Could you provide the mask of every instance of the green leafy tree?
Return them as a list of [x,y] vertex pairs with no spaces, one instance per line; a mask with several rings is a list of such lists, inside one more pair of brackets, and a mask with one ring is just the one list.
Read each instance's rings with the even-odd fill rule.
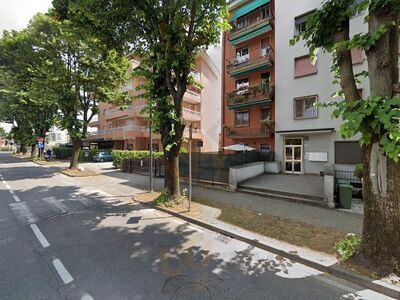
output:
[[[45,50],[48,58],[47,63],[46,85],[42,88],[49,87],[56,95],[56,102],[59,116],[58,121],[62,128],[67,129],[73,144],[73,153],[70,164],[70,169],[76,169],[78,165],[79,153],[82,145],[82,141],[86,138],[88,126],[92,119],[98,112],[98,105],[99,101],[118,103],[124,103],[129,100],[127,93],[121,90],[122,85],[126,82],[128,74],[128,62],[125,57],[109,47],[104,43],[74,22],[57,18],[50,14],[50,16],[38,15],[31,24],[41,33],[42,38],[41,43],[35,46]],[[38,92],[43,90],[38,88]]]
[[[392,271],[400,265],[400,135],[400,109],[398,56],[399,48],[400,2],[396,0],[328,0],[307,20],[307,28],[301,38],[305,39],[313,57],[318,47],[334,55],[334,70],[342,90],[339,94],[344,96],[345,101],[330,103],[335,108],[333,116],[342,118],[341,134],[346,139],[358,133],[363,134],[360,141],[362,145],[363,177],[364,221],[360,257],[379,270]],[[368,63],[368,73],[354,74],[350,50],[354,48],[361,48],[366,52]],[[368,17],[364,18],[368,26],[368,32],[350,36],[350,21],[356,12],[368,9]],[[363,99],[356,88],[359,76],[368,76],[370,85],[370,97]]]
[[146,78],[147,82],[143,87],[148,105],[147,109],[151,117],[155,132],[161,134],[161,141],[163,146],[166,169],[165,189],[170,200],[180,198],[179,173],[179,154],[182,143],[185,126],[182,114],[182,101],[188,85],[196,84],[190,74],[196,54],[201,50],[214,43],[218,42],[220,35],[220,31],[228,28],[227,18],[228,14],[225,0],[164,0],[128,1],[117,0],[107,1],[55,0],[53,3],[60,16],[71,19],[80,20],[92,28],[106,43],[117,45],[122,49],[131,48],[140,59],[141,65],[134,75]]
[[41,38],[40,32],[31,26],[19,32],[4,32],[4,36],[0,40],[0,96],[1,100],[0,105],[0,117],[2,121],[13,123],[15,127],[13,131],[15,138],[21,145],[22,152],[25,152],[26,146],[31,144],[31,152],[34,156],[37,136],[44,138],[47,132],[54,122],[57,109],[53,91],[47,88],[45,84],[46,80],[47,58],[42,48],[34,47]]

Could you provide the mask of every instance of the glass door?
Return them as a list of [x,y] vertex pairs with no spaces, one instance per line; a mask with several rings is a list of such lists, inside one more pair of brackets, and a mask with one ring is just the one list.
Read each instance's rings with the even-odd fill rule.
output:
[[292,174],[302,174],[303,172],[303,166],[302,168],[303,162],[303,150],[302,139],[300,138],[295,138],[291,139],[285,139],[285,148],[284,159],[285,173]]

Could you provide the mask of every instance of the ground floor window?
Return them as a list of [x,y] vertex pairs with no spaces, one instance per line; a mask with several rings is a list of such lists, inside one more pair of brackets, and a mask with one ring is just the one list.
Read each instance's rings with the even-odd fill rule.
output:
[[358,141],[336,141],[335,144],[335,164],[356,164],[361,163],[361,147]]

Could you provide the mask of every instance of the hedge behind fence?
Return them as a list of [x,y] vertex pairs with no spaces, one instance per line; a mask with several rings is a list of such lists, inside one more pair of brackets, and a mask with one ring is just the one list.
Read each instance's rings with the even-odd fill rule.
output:
[[[72,155],[73,149],[68,147],[57,147],[53,148],[53,154],[59,159],[69,159]],[[109,151],[111,150],[80,150],[79,161],[84,162],[89,162],[93,161],[93,157],[99,152]],[[87,157],[85,153],[89,153]]]
[[[150,156],[150,152],[146,150],[144,151],[140,151],[136,150],[132,151],[126,150],[113,150],[112,152],[113,160],[113,164],[116,168],[120,168],[121,167],[121,163],[123,159],[131,159],[135,158],[140,159],[149,158]],[[163,157],[163,152],[153,152],[153,156],[154,158],[158,158]]]

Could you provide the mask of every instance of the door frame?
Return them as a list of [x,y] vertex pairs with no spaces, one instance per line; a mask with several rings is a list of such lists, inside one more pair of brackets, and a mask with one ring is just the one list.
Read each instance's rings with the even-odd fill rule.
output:
[[[304,173],[304,138],[302,137],[298,137],[294,136],[292,137],[285,137],[283,140],[283,169],[285,174],[299,175],[303,175]],[[286,149],[287,145],[286,144],[286,140],[290,140],[293,139],[300,139],[301,141],[301,145],[292,145],[292,149],[296,148],[293,146],[300,146],[301,148],[301,170],[300,172],[296,172],[292,171],[293,172],[286,171]],[[293,164],[294,160],[294,150],[293,152],[293,158],[291,161]]]

